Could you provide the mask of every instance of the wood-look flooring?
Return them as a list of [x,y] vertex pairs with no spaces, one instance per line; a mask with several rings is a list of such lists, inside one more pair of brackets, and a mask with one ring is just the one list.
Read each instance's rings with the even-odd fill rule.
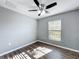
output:
[[[79,54],[68,50],[65,50],[60,48],[58,48],[54,46],[48,45],[44,43],[41,43],[41,42],[37,42],[33,44],[17,50],[3,56],[0,56],[0,59],[79,59]],[[40,49],[35,49],[39,47],[41,47],[41,49],[43,48],[47,48],[47,49],[52,50],[51,52],[47,53],[44,51],[44,49],[43,50],[40,50]],[[36,55],[41,55],[40,57],[39,56],[35,57],[35,53]],[[39,57],[39,58],[37,58],[37,57]],[[40,52],[38,53],[38,52]],[[44,54],[42,55],[42,54]],[[37,51],[37,52],[36,51]],[[43,51],[44,51],[44,52]]]

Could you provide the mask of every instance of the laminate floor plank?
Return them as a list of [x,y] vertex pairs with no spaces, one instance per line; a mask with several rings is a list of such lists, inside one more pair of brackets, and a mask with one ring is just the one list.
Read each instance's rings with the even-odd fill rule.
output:
[[63,49],[53,46],[43,43],[39,42],[37,42],[35,43],[25,47],[12,52],[7,54],[3,56],[0,56],[0,59],[79,59],[79,53],[77,53],[67,50]]

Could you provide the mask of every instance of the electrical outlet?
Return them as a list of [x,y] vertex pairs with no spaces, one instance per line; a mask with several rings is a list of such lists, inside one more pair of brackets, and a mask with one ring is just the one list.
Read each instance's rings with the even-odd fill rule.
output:
[[12,45],[10,41],[8,44],[10,47]]

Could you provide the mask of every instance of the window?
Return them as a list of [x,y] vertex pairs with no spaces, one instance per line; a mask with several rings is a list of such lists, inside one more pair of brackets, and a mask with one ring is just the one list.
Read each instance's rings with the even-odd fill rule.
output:
[[57,41],[61,41],[61,20],[53,20],[55,21],[50,21],[48,22],[48,26],[49,38],[51,40]]

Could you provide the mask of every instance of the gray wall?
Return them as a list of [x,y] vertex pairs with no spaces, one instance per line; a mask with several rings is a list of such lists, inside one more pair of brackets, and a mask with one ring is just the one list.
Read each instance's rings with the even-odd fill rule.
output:
[[36,20],[30,18],[24,15],[11,11],[2,7],[0,7],[0,54],[1,54],[8,51],[12,50],[24,45],[33,41],[36,40],[36,30],[37,24]]
[[[76,11],[73,11],[61,14],[52,16],[45,18],[41,18],[43,19],[38,20],[38,37],[37,35],[38,40],[46,41],[47,42],[55,44],[66,47],[71,48],[78,50],[79,50],[79,10],[74,10]],[[61,19],[62,27],[62,33],[61,31],[62,35],[62,36],[61,40],[63,40],[59,42],[50,40],[48,38],[48,22],[50,21],[57,20],[58,20]]]

